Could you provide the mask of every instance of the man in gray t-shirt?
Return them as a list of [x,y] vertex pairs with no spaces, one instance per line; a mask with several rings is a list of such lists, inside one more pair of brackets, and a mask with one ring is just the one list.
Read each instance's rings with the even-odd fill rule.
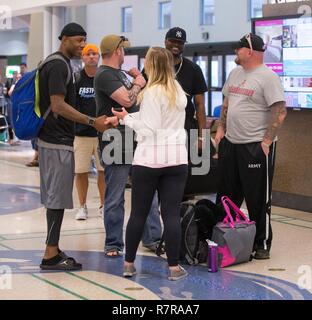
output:
[[256,221],[257,231],[254,245],[255,259],[269,259],[272,239],[272,230],[270,221],[272,184],[277,136],[277,131],[282,124],[286,116],[285,98],[281,81],[277,75],[263,64],[263,59],[265,48],[263,40],[254,34],[248,34],[237,43],[236,50],[238,67],[232,71],[223,88],[224,100],[216,137],[216,141],[219,145],[219,159],[222,175],[217,197],[217,203],[225,195],[230,197],[239,207],[245,199],[250,219]]

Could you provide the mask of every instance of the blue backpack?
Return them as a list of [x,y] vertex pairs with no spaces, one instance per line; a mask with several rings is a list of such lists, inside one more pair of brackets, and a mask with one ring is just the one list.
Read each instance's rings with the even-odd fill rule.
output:
[[49,62],[55,60],[60,60],[65,62],[68,69],[68,73],[66,83],[68,85],[71,78],[71,70],[67,62],[64,57],[57,53],[49,56],[39,65],[37,69],[27,73],[17,82],[12,95],[12,117],[15,134],[20,140],[30,140],[36,138],[45,120],[48,116],[51,110],[51,105],[42,117],[40,109],[40,101],[39,82],[40,70]]

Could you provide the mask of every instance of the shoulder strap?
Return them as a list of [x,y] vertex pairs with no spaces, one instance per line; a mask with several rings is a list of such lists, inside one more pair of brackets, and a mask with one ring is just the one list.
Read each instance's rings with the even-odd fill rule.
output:
[[76,84],[80,81],[81,77],[81,71],[78,71],[73,74],[74,82]]
[[[71,78],[71,69],[68,63],[65,58],[61,55],[57,53],[56,53],[49,55],[44,61],[39,64],[38,69],[39,71],[48,63],[54,60],[60,60],[64,62],[66,64],[67,68],[67,75],[66,84],[67,86],[70,82]],[[43,116],[43,119],[46,120],[51,111],[51,106],[49,106]]]
[[66,64],[68,73],[67,74],[66,84],[67,86],[70,82],[71,76],[71,69],[68,63],[65,58],[61,55],[57,53],[53,53],[55,54],[49,55],[38,67],[39,72],[44,66],[45,65],[50,62],[54,60],[60,60],[64,62]]

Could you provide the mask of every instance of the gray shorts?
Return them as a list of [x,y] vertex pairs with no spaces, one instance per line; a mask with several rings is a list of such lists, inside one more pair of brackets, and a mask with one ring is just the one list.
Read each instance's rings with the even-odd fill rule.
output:
[[48,209],[73,209],[73,199],[72,195],[73,191],[74,175],[74,153],[67,150],[52,149],[39,146],[38,150],[39,154],[40,183],[41,199],[41,203]]

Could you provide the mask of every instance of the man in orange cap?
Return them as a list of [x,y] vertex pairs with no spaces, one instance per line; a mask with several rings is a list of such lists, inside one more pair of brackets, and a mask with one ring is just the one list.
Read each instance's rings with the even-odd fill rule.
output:
[[[92,127],[82,124],[76,123],[75,130],[74,150],[75,162],[75,166],[76,186],[80,204],[80,207],[76,214],[76,220],[86,220],[88,216],[88,211],[86,202],[87,198],[88,184],[88,172],[89,174],[92,156],[95,157],[96,166],[98,174],[98,187],[100,198],[99,214],[101,214],[103,210],[104,194],[105,187],[103,166],[101,166],[97,150],[98,148],[98,144],[97,131]],[[76,102],[76,107],[78,111],[91,117],[96,117],[96,110],[94,84],[94,77],[96,73],[100,55],[99,50],[95,44],[87,44],[82,51],[82,59],[84,63],[84,68],[79,72],[75,74]]]

